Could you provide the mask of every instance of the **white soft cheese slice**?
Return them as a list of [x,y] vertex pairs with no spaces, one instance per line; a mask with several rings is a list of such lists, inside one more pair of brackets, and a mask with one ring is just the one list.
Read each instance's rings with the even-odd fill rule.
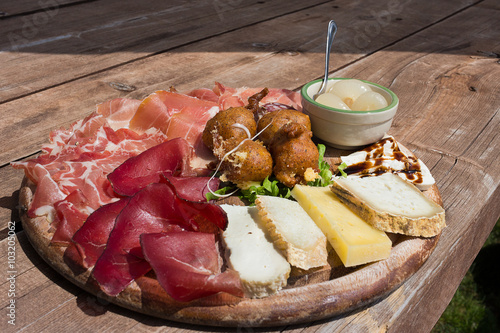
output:
[[259,298],[268,296],[277,292],[285,286],[291,270],[290,265],[278,249],[276,249],[272,241],[267,234],[258,213],[258,208],[242,206],[220,205],[228,215],[228,226],[223,233],[223,240],[227,250],[228,256],[228,263],[230,267],[238,272],[247,297],[254,298]]

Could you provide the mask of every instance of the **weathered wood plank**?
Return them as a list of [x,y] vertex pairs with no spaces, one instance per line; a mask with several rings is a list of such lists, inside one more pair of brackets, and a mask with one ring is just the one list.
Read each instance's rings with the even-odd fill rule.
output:
[[494,0],[486,0],[479,3],[478,2],[478,6],[485,8],[493,9],[496,10],[500,10],[500,4],[498,1]]
[[[124,2],[117,0],[81,3],[76,11],[71,7],[46,12],[46,21],[35,21],[35,14],[21,17],[16,17],[3,23],[3,32],[0,38],[0,51],[0,62],[10,64],[3,71],[4,78],[8,79],[9,85],[0,88],[0,101],[10,100],[17,97],[95,72],[185,44],[308,7],[326,0],[317,0],[306,2],[294,0],[283,6],[281,2],[271,1],[224,1],[220,0],[195,2],[173,1]],[[32,23],[32,27],[28,27],[26,22]]]
[[[62,6],[72,5],[84,2],[94,1],[96,0],[43,0],[39,1],[27,0],[4,0],[0,5],[0,18],[3,19],[13,16],[30,14],[41,13],[53,10],[58,10]],[[35,23],[39,20],[45,20],[45,16],[45,14],[37,15]]]

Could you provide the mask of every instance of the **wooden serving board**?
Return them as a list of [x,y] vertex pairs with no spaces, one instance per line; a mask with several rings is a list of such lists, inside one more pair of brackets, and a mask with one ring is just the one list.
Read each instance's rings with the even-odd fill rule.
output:
[[[75,273],[64,260],[63,254],[66,248],[50,245],[52,234],[48,221],[44,217],[30,218],[25,214],[34,194],[35,186],[25,179],[20,190],[20,208],[23,227],[33,247],[46,262],[67,279],[81,288],[96,296],[123,307],[145,314],[180,322],[203,325],[232,327],[241,326],[261,327],[303,323],[333,317],[372,303],[388,295],[418,270],[432,252],[437,244],[439,236],[428,238],[409,237],[401,235],[390,234],[393,245],[390,257],[385,260],[350,269],[334,263],[336,258],[331,258],[332,265],[316,271],[291,274],[288,287],[272,296],[260,299],[240,298],[223,293],[186,303],[175,301],[165,292],[154,277],[146,276],[139,278],[116,297],[109,297],[100,290],[91,277],[91,270]],[[441,196],[438,189],[435,185],[423,193],[442,206]],[[330,162],[336,163],[339,158],[332,158]]]

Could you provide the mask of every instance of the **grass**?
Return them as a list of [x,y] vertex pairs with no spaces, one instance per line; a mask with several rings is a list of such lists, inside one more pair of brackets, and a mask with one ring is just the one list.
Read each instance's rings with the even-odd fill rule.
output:
[[489,333],[500,332],[500,237],[500,221],[499,219],[480,252],[462,281],[449,305],[431,332],[434,333],[448,332],[452,333],[481,332]]

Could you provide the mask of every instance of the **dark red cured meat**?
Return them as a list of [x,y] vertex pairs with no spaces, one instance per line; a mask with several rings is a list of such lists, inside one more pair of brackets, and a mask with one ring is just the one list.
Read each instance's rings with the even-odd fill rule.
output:
[[139,256],[140,250],[140,241],[139,236],[144,233],[155,233],[183,229],[193,231],[201,231],[205,230],[218,231],[214,224],[225,227],[227,223],[227,217],[222,209],[217,205],[206,203],[195,203],[181,199],[176,194],[171,184],[155,183],[149,185],[134,195],[123,209],[116,219],[114,228],[111,232],[105,250],[95,264],[93,275],[103,291],[110,295],[115,296],[135,279],[147,273],[150,269],[149,264]]
[[243,292],[238,273],[232,270],[221,271],[222,259],[219,254],[214,234],[184,231],[180,232],[141,234],[141,245],[145,257],[155,272],[158,281],[171,297],[176,300],[185,302],[223,292],[238,296],[243,298]]
[[135,279],[150,271],[150,265],[144,260],[130,253],[131,250],[140,246],[139,237],[142,233],[161,232],[165,226],[172,224],[182,224],[174,204],[174,192],[168,184],[151,184],[132,197],[129,202],[123,209],[116,219],[114,228],[111,232],[105,249],[95,265],[93,275],[103,291],[109,295],[116,296]]
[[165,172],[169,172],[175,175],[184,176],[195,176],[197,173],[190,168],[189,161],[193,154],[192,148],[183,138],[177,138],[165,142],[151,148],[134,157],[128,159],[107,176],[117,194],[125,196],[131,196],[141,189],[150,184],[159,182],[161,179],[161,174]]
[[215,177],[211,179],[210,177],[175,177],[168,173],[164,173],[163,176],[166,180],[175,187],[178,196],[183,199],[191,201],[200,202],[207,202],[206,194],[210,192],[209,187],[212,191],[216,191],[219,188],[220,182],[219,178]]
[[67,256],[71,255],[74,261],[77,261],[82,267],[89,268],[95,265],[96,262],[104,250],[110,234],[115,224],[116,218],[127,204],[130,199],[127,197],[101,207],[88,216],[86,221],[83,225],[74,235],[72,239],[72,243],[65,252]]

